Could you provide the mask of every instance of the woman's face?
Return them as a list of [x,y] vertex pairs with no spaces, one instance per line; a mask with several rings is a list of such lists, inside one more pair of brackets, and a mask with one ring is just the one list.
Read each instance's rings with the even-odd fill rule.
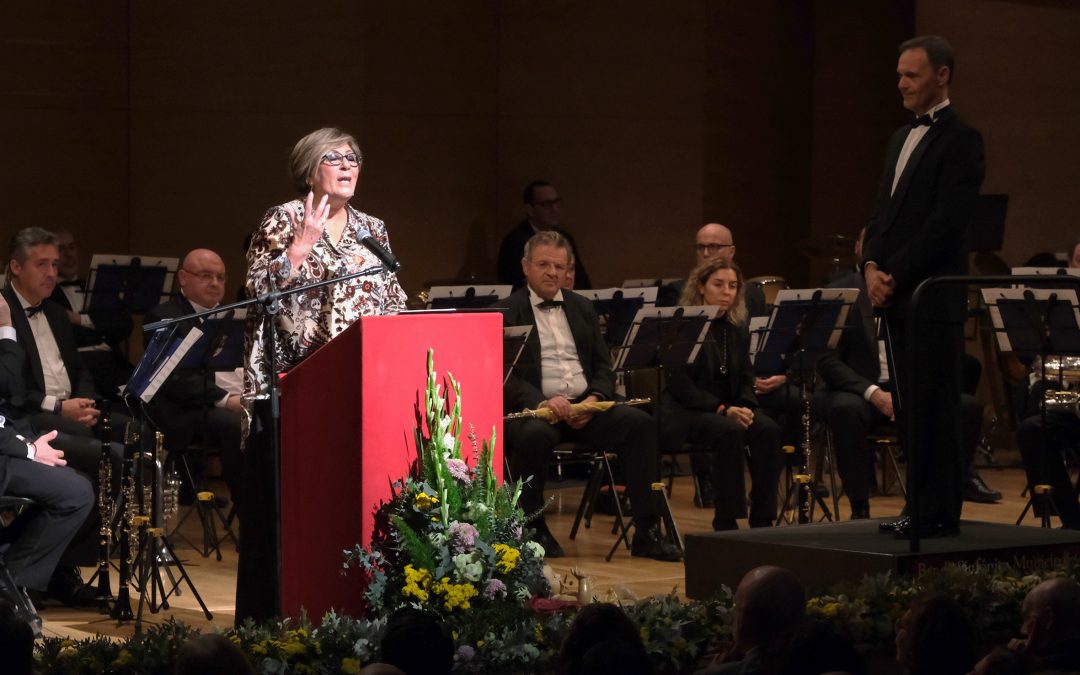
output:
[[718,270],[711,275],[705,283],[698,287],[703,297],[704,304],[719,307],[722,314],[730,310],[735,302],[738,290],[738,280],[735,270],[728,268]]
[[[361,159],[346,142],[327,152],[319,164],[314,175],[310,180],[312,188],[315,194],[315,204],[324,194],[328,196],[331,202],[346,202],[353,197],[359,179]],[[339,162],[336,166],[329,163],[328,156]],[[355,166],[349,161],[350,156],[358,162]]]

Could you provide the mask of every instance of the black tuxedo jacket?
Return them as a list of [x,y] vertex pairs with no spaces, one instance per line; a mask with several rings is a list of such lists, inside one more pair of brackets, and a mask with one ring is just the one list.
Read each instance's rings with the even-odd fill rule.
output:
[[836,351],[827,351],[819,358],[818,367],[826,390],[846,391],[861,397],[870,386],[879,382],[880,368],[875,321],[866,291],[865,280],[860,272],[854,272],[829,284],[829,288],[858,288],[860,295],[850,310]]
[[[888,315],[906,319],[912,293],[921,281],[933,276],[966,274],[969,249],[969,228],[984,175],[984,154],[982,138],[978,131],[965,124],[949,106],[938,113],[937,119],[912,153],[899,179],[895,192],[890,195],[897,161],[911,126],[905,125],[896,131],[890,141],[874,213],[868,227],[863,251],[864,261],[872,261],[895,278],[896,286]],[[935,305],[930,316],[955,321],[964,317],[964,293],[961,287],[935,291]]]
[[[127,314],[120,311],[92,311],[89,315],[94,325],[94,329],[72,325],[78,347],[92,346],[105,342],[113,347],[130,336],[133,326],[132,318]],[[73,310],[67,296],[58,283],[50,298],[66,310]],[[80,280],[79,285],[80,289],[85,291],[85,285]]]
[[[21,409],[28,414],[41,413],[41,403],[45,396],[44,376],[38,349],[26,315],[10,283],[2,292],[11,310],[12,324],[15,329],[18,342],[25,354],[21,371],[25,389]],[[79,356],[71,323],[66,310],[48,298],[42,302],[42,308],[57,344],[70,380],[72,397],[94,398],[96,394],[90,373],[83,365]]]
[[[521,263],[525,246],[528,241],[535,233],[532,226],[526,217],[505,236],[500,246],[497,262],[497,278],[500,284],[511,284],[515,290],[524,286],[525,278]],[[555,229],[569,242],[575,259],[575,287],[581,289],[593,288],[575,242],[571,234],[560,228]]]
[[757,408],[759,403],[753,390],[754,376],[749,356],[750,337],[747,325],[727,326],[730,339],[730,351],[727,366],[727,389],[719,387],[722,357],[717,339],[719,329],[726,318],[721,317],[714,321],[706,341],[692,364],[679,363],[665,364],[667,375],[666,397],[683,407],[693,410],[715,412],[721,404],[740,407]]
[[9,461],[19,461],[27,457],[27,442],[33,440],[36,436],[28,422],[22,418],[21,406],[25,391],[22,380],[23,361],[25,357],[22,349],[15,340],[0,339],[0,417],[4,417],[0,432],[0,494],[3,494],[7,483],[7,465]]
[[[211,407],[228,393],[216,384],[213,370],[204,368],[177,368],[160,389],[153,400],[156,405],[171,405],[184,410]],[[195,309],[183,295],[177,294],[171,300],[151,309],[146,313],[144,321],[148,324],[168,318],[173,318],[193,313]],[[179,335],[186,335],[194,324],[189,320],[176,325]]]
[[[504,410],[508,412],[535,408],[548,398],[542,391],[540,343],[528,290],[525,286],[494,306],[505,308],[504,323],[508,326],[529,325],[533,327],[516,365],[504,387]],[[609,349],[605,342],[591,301],[571,291],[563,290],[563,306],[588,386],[585,395],[594,394],[604,401],[614,398],[614,377]]]

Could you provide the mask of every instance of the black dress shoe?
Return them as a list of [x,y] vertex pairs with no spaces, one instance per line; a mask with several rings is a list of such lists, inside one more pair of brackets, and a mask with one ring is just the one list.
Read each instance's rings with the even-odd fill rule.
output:
[[727,518],[713,517],[712,526],[714,531],[728,531],[737,530],[738,528],[737,520],[734,518]]
[[889,520],[883,520],[879,522],[879,532],[886,534],[895,534],[898,529],[906,528],[910,526],[910,517],[903,515],[895,519]]
[[97,607],[99,603],[97,597],[97,593],[83,583],[78,567],[70,566],[56,568],[51,578],[47,589],[49,596],[58,600],[69,607]]
[[869,502],[859,500],[851,503],[851,514],[850,519],[853,520],[869,519],[870,515]]
[[1002,493],[992,489],[986,484],[978,473],[972,470],[969,476],[965,479],[962,490],[962,496],[965,501],[981,503],[996,503],[1002,500]]
[[652,558],[657,560],[674,562],[681,561],[683,556],[680,550],[661,536],[658,523],[647,527],[636,527],[631,544],[631,556]]
[[[948,521],[940,519],[922,519],[918,526],[919,538],[929,538],[955,535],[959,533],[958,523],[953,521]],[[904,525],[897,527],[894,533],[895,537],[899,539],[908,539],[912,537],[915,530],[914,522],[909,519]]]
[[555,538],[548,532],[538,532],[534,538],[535,541],[543,547],[545,551],[545,559],[550,558],[559,558],[564,557],[565,552]]

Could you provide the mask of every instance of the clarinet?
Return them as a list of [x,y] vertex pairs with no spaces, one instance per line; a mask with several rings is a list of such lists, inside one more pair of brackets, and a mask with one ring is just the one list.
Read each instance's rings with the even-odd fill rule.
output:
[[[137,537],[132,536],[138,514],[138,508],[133,471],[133,459],[125,459],[121,495],[123,502],[123,511],[121,519],[120,534],[118,545],[120,553],[118,592],[110,616],[117,621],[130,621],[135,617],[131,606],[129,586],[131,582],[133,557],[132,550],[132,543],[137,541]],[[139,437],[133,421],[127,427],[124,438],[125,450],[125,457],[133,457],[138,448]]]
[[107,610],[109,602],[112,598],[110,582],[110,557],[112,537],[112,518],[116,503],[112,496],[112,476],[110,418],[107,402],[102,409],[102,443],[98,477],[99,481],[98,507],[100,520],[99,535],[99,556],[97,574],[97,600],[103,612]]
[[804,408],[802,416],[803,438],[803,452],[800,464],[800,473],[794,477],[798,484],[798,523],[803,524],[810,523],[813,494],[811,440],[811,430],[810,401],[808,397],[804,402]]

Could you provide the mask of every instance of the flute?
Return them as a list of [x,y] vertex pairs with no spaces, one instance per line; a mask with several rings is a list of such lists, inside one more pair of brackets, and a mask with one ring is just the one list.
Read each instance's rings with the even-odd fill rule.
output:
[[[624,401],[606,401],[586,402],[571,404],[571,408],[575,414],[607,411],[615,406],[632,406],[643,405],[651,402],[651,398],[635,398]],[[527,409],[520,412],[505,415],[504,420],[535,418],[542,419],[552,424],[556,424],[559,420],[554,411],[549,408],[543,407],[531,410]]]

